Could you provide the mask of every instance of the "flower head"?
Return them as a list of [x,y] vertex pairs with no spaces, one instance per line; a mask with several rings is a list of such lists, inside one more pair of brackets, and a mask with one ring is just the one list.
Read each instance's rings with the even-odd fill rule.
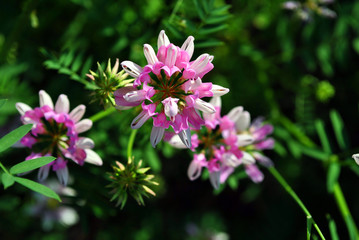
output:
[[[250,123],[250,114],[246,111],[241,106],[233,108],[226,116],[220,116],[221,100],[219,97],[215,97],[209,102],[217,109],[216,113],[210,114],[204,114],[206,128],[196,132],[193,136],[195,136],[197,146],[201,149],[199,154],[195,154],[194,158],[189,167],[188,172],[189,178],[193,180],[199,177],[203,167],[208,169],[210,176],[210,181],[214,188],[218,188],[221,183],[225,182],[228,177],[233,173],[236,168],[242,166],[249,177],[256,183],[262,181],[264,176],[257,167],[256,162],[268,167],[272,164],[271,160],[260,152],[265,149],[273,149],[274,139],[266,137],[273,132],[273,127],[268,124],[263,124],[263,120],[259,118]],[[176,147],[180,146],[177,139],[173,137],[169,142]]]
[[158,50],[157,55],[151,46],[147,44],[144,45],[144,54],[148,63],[144,68],[130,61],[123,61],[121,64],[124,70],[135,79],[132,87],[120,89],[115,92],[115,98],[117,106],[134,106],[141,105],[143,111],[132,121],[131,128],[140,128],[148,119],[153,118],[153,134],[151,134],[151,142],[154,148],[163,137],[165,132],[171,125],[175,133],[179,135],[186,147],[191,148],[190,133],[189,128],[199,129],[205,122],[199,114],[197,110],[207,113],[214,113],[215,109],[212,105],[202,100],[203,97],[221,96],[228,92],[229,90],[220,86],[202,82],[203,76],[213,69],[213,56],[206,54],[202,54],[195,61],[190,61],[194,50],[194,38],[190,35],[181,47],[176,46],[170,42],[163,29],[158,36]]
[[69,113],[69,101],[66,95],[62,94],[59,96],[55,107],[50,96],[44,90],[39,91],[40,102],[40,106],[33,109],[29,106],[23,103],[17,103],[16,107],[21,115],[21,119],[24,124],[33,124],[32,130],[20,140],[21,144],[31,149],[32,153],[25,159],[27,160],[43,156],[47,156],[51,155],[58,158],[51,163],[40,168],[38,174],[38,178],[41,182],[46,179],[51,169],[56,172],[59,180],[65,186],[68,181],[68,171],[67,164],[69,159],[82,166],[86,162],[98,165],[102,165],[102,160],[92,149],[95,143],[89,138],[79,137],[79,134],[88,130],[92,127],[92,121],[89,119],[81,119],[85,112],[85,105],[79,105]]

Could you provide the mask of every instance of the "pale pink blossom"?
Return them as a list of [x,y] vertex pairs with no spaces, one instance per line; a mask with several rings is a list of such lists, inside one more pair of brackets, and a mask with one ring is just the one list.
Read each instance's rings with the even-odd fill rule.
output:
[[58,178],[61,184],[66,185],[68,181],[69,174],[67,165],[69,159],[82,166],[86,162],[98,165],[102,165],[102,159],[90,148],[94,148],[94,143],[90,138],[79,137],[80,133],[87,131],[92,127],[92,121],[89,119],[81,119],[85,112],[85,105],[79,105],[70,112],[70,106],[69,101],[66,95],[61,94],[56,102],[55,107],[50,96],[44,90],[39,91],[40,106],[34,109],[23,103],[17,103],[16,107],[21,115],[21,119],[24,124],[33,123],[32,130],[20,140],[21,144],[31,149],[32,153],[25,159],[27,160],[43,156],[54,156],[58,158],[51,163],[40,168],[38,174],[39,181],[44,181],[48,176],[50,169],[56,172]]

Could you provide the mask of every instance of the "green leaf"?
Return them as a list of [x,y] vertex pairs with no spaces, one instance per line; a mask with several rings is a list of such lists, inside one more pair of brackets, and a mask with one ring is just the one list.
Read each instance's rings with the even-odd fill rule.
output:
[[162,166],[161,163],[161,162],[156,152],[152,147],[151,145],[148,145],[146,149],[146,153],[144,157],[145,157],[145,161],[151,168],[154,172],[158,172],[160,171]]
[[327,191],[330,193],[332,193],[334,188],[334,184],[336,184],[340,174],[340,167],[339,163],[335,162],[331,164],[330,164],[327,175]]
[[333,127],[338,144],[341,150],[346,150],[348,145],[345,140],[344,135],[344,125],[341,117],[337,111],[335,110],[331,110],[330,112],[330,116]]
[[51,189],[46,186],[43,185],[28,179],[18,177],[14,177],[15,181],[20,184],[30,189],[43,195],[57,200],[61,202],[61,200],[59,196]]
[[55,157],[49,156],[45,156],[47,157],[42,157],[25,161],[21,162],[22,163],[17,164],[10,168],[10,173],[13,174],[17,174],[22,173],[33,170],[37,168],[41,167],[50,163],[56,159]]
[[195,7],[199,16],[201,20],[205,20],[205,14],[201,6],[199,5],[201,5],[199,1],[200,0],[193,0]]
[[315,126],[316,130],[321,142],[321,144],[323,148],[324,152],[329,153],[331,153],[331,148],[328,139],[327,135],[324,128],[324,124],[322,120],[316,120],[315,122]]
[[311,216],[307,216],[307,240],[310,240],[311,234],[311,229],[313,224],[313,220]]
[[3,173],[2,176],[2,182],[4,186],[4,190],[5,189],[9,187],[14,184],[14,180],[15,181],[13,176],[12,175],[7,173]]
[[29,124],[21,126],[20,127],[12,131],[0,139],[0,153],[12,146],[14,144],[18,141],[30,131],[32,127],[32,124]]
[[330,217],[330,215],[327,216],[329,223],[329,227],[331,238],[333,240],[339,240],[339,236],[338,236],[336,224],[334,220]]
[[7,99],[0,99],[0,108],[2,108],[5,104],[7,101]]
[[199,35],[205,35],[210,34],[221,31],[227,28],[228,26],[227,24],[223,24],[221,25],[213,26],[212,24],[212,26],[200,29],[198,32]]
[[301,150],[303,154],[318,160],[325,161],[329,160],[330,154],[324,152],[318,149],[303,146],[302,145]]

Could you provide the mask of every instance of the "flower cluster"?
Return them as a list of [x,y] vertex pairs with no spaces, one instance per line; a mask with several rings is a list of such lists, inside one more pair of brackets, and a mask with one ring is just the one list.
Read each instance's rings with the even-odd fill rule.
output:
[[203,54],[193,61],[190,60],[194,51],[194,38],[190,35],[181,47],[176,46],[170,42],[163,29],[158,36],[158,50],[157,55],[151,46],[147,44],[144,45],[144,54],[148,63],[144,68],[130,61],[123,61],[121,64],[124,70],[130,75],[135,78],[133,85],[118,89],[115,93],[115,101],[118,106],[141,106],[142,110],[138,116],[131,122],[131,127],[135,129],[140,128],[148,119],[153,118],[153,126],[150,139],[152,146],[155,147],[162,139],[166,130],[171,126],[174,131],[180,138],[187,148],[191,148],[191,143],[190,126],[198,130],[205,122],[196,110],[200,110],[204,113],[211,114],[215,112],[215,108],[210,104],[201,99],[205,97],[219,96],[223,95],[230,90],[211,83],[202,83],[203,76],[213,69],[213,56],[207,54]]
[[88,130],[92,127],[92,122],[89,118],[81,120],[85,112],[85,105],[79,105],[69,113],[69,101],[66,95],[62,94],[59,96],[55,107],[50,96],[44,90],[39,91],[40,106],[33,109],[29,106],[23,103],[17,103],[16,107],[21,115],[21,119],[24,124],[33,124],[32,130],[26,135],[20,141],[23,146],[30,148],[32,152],[26,159],[27,160],[43,156],[54,156],[58,158],[51,163],[40,168],[38,175],[39,182],[45,180],[48,176],[50,169],[56,172],[58,178],[61,184],[66,185],[68,181],[68,171],[67,164],[69,159],[73,160],[76,164],[82,165],[87,162],[97,165],[102,165],[102,160],[92,149],[95,143],[89,138],[79,137],[79,134]]
[[[199,153],[195,154],[193,159],[188,169],[188,175],[191,180],[197,179],[201,174],[203,167],[207,168],[210,174],[210,181],[214,188],[218,188],[220,183],[225,182],[228,177],[232,174],[237,167],[243,165],[248,176],[256,183],[263,181],[263,175],[256,165],[256,162],[268,167],[272,165],[271,160],[260,152],[265,149],[272,149],[274,145],[274,140],[266,137],[273,132],[273,127],[268,124],[263,124],[263,119],[256,119],[250,125],[250,114],[241,107],[234,107],[226,116],[220,117],[221,101],[220,97],[215,97],[210,102],[218,110],[213,114],[204,114],[205,128],[197,132],[193,136],[193,142],[201,149]],[[181,143],[177,137],[172,137],[169,143],[176,147],[181,147]]]

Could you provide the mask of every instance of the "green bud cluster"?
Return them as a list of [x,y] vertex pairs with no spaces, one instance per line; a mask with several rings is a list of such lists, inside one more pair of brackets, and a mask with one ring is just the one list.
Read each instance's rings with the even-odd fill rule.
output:
[[94,91],[91,95],[92,99],[91,102],[98,102],[106,108],[110,106],[115,106],[115,102],[113,94],[119,88],[132,85],[133,79],[127,79],[129,75],[123,70],[118,73],[119,65],[119,61],[117,58],[115,64],[112,68],[111,66],[111,61],[109,58],[107,66],[105,72],[99,63],[97,63],[98,67],[97,72],[90,70],[90,74],[86,75],[95,83],[96,87]]
[[121,163],[117,161],[115,166],[112,166],[113,172],[109,173],[109,178],[113,182],[107,186],[112,189],[111,194],[113,194],[111,201],[113,201],[117,199],[116,206],[121,205],[122,210],[126,202],[129,194],[136,200],[139,205],[144,205],[143,196],[148,197],[151,195],[156,196],[155,192],[149,186],[158,185],[158,182],[153,181],[154,175],[146,174],[146,172],[151,168],[141,168],[142,160],[141,160],[136,164],[133,157],[128,159],[127,165],[125,166]]

